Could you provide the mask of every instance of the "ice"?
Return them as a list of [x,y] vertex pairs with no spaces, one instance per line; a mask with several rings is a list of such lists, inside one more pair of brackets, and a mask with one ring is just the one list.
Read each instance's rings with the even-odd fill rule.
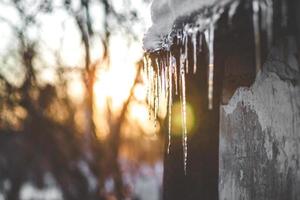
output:
[[262,29],[266,31],[267,35],[267,42],[268,48],[270,48],[272,44],[273,38],[273,1],[271,0],[265,0],[265,3],[261,3],[260,5],[262,14]]
[[184,32],[183,40],[184,46],[184,53],[183,58],[185,61],[186,70],[185,68],[186,72],[187,74],[188,72],[188,34],[185,30]]
[[256,68],[256,72],[260,71],[261,64],[261,60],[260,43],[261,45],[260,38],[260,34],[259,17],[259,4],[258,0],[254,0],[252,1],[253,17],[253,24],[254,34],[255,52],[255,58]]
[[192,35],[193,51],[193,64],[194,62],[193,73],[195,74],[197,70],[197,32]]
[[214,69],[214,29],[214,23],[211,23],[209,27],[205,32],[205,37],[208,47],[209,55],[208,74],[208,107],[209,109],[213,109],[213,87]]
[[170,64],[168,68],[168,144],[167,151],[168,155],[170,151],[171,139],[171,126],[172,120],[172,104],[173,100],[172,93],[172,76],[173,64],[174,64],[172,60],[173,60],[171,55],[170,60]]
[[187,157],[187,127],[186,110],[186,91],[185,74],[184,65],[182,65],[181,70],[181,94],[182,110],[182,114],[181,112],[182,117],[182,121],[183,135],[182,133],[183,141],[183,151],[184,167],[184,171],[186,175]]
[[236,10],[240,2],[238,1],[236,1],[232,3],[229,9],[228,13],[228,17],[229,19],[228,20],[229,24],[232,24],[232,19],[236,12]]
[[183,157],[184,171],[186,175],[187,157],[187,137],[186,110],[186,85],[185,81],[186,67],[185,63],[186,61],[186,56],[185,47],[182,47],[185,49],[181,49],[180,62],[180,97],[181,105],[182,131],[182,137],[183,153]]
[[178,72],[177,67],[176,60],[173,56],[172,58],[173,68],[174,79],[175,87],[175,94],[178,95],[178,79],[177,70]]

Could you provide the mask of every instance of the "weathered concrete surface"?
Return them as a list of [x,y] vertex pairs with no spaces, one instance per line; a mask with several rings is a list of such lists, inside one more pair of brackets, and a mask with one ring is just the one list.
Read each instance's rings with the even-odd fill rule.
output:
[[249,88],[239,88],[231,99],[228,105],[221,107],[219,156],[219,200],[300,200],[300,194],[300,85],[299,64],[297,58],[297,50],[294,46],[295,42],[291,39],[287,39],[279,46],[272,51],[264,66],[263,71],[259,73],[254,84]]

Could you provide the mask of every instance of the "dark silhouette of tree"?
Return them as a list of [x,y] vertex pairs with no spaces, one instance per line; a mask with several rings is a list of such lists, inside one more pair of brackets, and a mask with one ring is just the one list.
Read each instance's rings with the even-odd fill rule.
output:
[[[118,199],[124,199],[124,187],[118,158],[121,136],[121,125],[126,122],[126,115],[130,103],[133,99],[134,89],[141,79],[141,63],[137,63],[137,74],[129,95],[122,108],[121,114],[115,120],[111,109],[107,115],[109,126],[109,138],[104,142],[110,145],[105,145],[97,138],[94,119],[94,87],[97,71],[110,65],[110,43],[111,32],[118,28],[136,40],[136,36],[131,30],[132,23],[140,18],[134,10],[123,13],[117,13],[110,1],[106,0],[93,1],[89,0],[80,0],[80,7],[74,8],[72,0],[64,0],[62,7],[57,8],[52,1],[46,0],[39,1],[35,9],[28,9],[30,6],[26,0],[17,0],[9,1],[1,0],[0,4],[12,6],[16,11],[20,22],[16,24],[0,15],[0,22],[8,25],[12,31],[17,44],[15,62],[22,70],[24,77],[20,85],[11,82],[0,69],[0,140],[1,144],[0,151],[0,181],[8,179],[11,183],[10,189],[5,193],[8,199],[18,199],[21,188],[24,183],[29,181],[39,188],[46,188],[44,178],[47,172],[51,173],[62,192],[65,199],[97,199],[101,198],[105,176],[103,167],[112,166],[111,172],[115,183],[115,192]],[[40,54],[38,46],[41,41],[37,38],[31,38],[29,32],[33,27],[40,28],[38,18],[40,14],[50,14],[57,9],[63,9],[75,20],[84,50],[84,66],[71,69],[60,62],[58,55],[56,72],[58,79],[54,84],[40,83],[39,70],[34,62]],[[73,73],[80,74],[84,82],[86,90],[84,104],[85,119],[84,134],[79,131],[75,116],[80,109],[67,94],[69,80],[66,75]],[[94,27],[90,9],[93,3],[100,3],[104,8],[98,12],[103,12],[104,19],[102,34],[96,32]],[[91,58],[91,45],[96,38],[100,38],[104,53],[94,62]],[[96,180],[96,186],[91,188],[91,178]],[[85,168],[92,175],[87,175]],[[14,67],[10,73],[14,74]]]

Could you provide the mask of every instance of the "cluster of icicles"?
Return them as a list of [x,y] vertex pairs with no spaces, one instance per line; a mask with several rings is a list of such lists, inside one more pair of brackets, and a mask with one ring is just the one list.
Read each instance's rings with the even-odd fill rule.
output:
[[[182,138],[184,167],[184,171],[186,174],[187,160],[187,132],[186,103],[186,74],[189,73],[189,52],[193,53],[193,61],[194,65],[192,70],[194,74],[197,72],[197,53],[202,51],[202,45],[203,37],[209,52],[208,73],[208,108],[213,110],[214,70],[214,34],[216,22],[224,11],[220,8],[214,15],[209,18],[199,19],[193,27],[188,24],[181,30],[176,31],[175,35],[177,44],[180,49],[180,55],[178,60],[168,50],[163,53],[156,52],[154,53],[146,53],[144,57],[144,71],[148,80],[147,93],[147,101],[149,108],[149,113],[150,119],[153,119],[155,124],[157,119],[161,101],[165,102],[168,118],[168,144],[167,151],[169,154],[171,143],[171,137],[172,107],[174,95],[179,95],[181,103],[182,127]],[[268,38],[271,44],[272,38],[272,27],[273,11],[272,0],[253,0],[252,4],[253,14],[253,20],[255,47],[256,65],[256,69],[260,70],[260,24],[262,24],[261,28],[267,32]],[[238,5],[239,1],[233,1],[228,12],[230,18],[233,16]],[[194,51],[188,51],[188,43],[190,37]],[[175,34],[167,36],[173,38]],[[171,46],[170,43],[164,46]],[[260,21],[260,12],[262,16]]]

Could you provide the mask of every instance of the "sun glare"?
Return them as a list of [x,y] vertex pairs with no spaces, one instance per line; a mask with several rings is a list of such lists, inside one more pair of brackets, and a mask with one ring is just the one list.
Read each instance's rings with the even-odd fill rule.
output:
[[117,111],[119,110],[127,99],[129,95],[136,73],[136,72],[134,68],[133,70],[129,68],[125,69],[120,69],[112,68],[107,71],[100,72],[98,77],[99,77],[94,86],[95,99],[95,103],[97,108],[101,109],[105,108],[108,99],[111,99],[111,106],[112,110]]
[[[135,44],[128,45],[122,36],[116,36],[111,43],[111,62],[109,67],[105,69],[99,69],[97,73],[97,79],[94,86],[95,102],[95,106],[97,114],[96,116],[97,123],[103,123],[103,120],[98,119],[104,116],[108,106],[109,106],[114,115],[117,116],[127,100],[129,96],[137,75],[137,68],[136,63],[142,56],[142,49],[137,49],[137,45]],[[149,116],[148,107],[146,103],[146,79],[142,76],[142,81],[136,84],[133,91],[133,99],[131,99],[128,109],[127,117],[133,127],[138,127],[147,135],[152,135],[158,131],[158,126],[155,127],[153,121],[149,120]],[[129,55],[125,52],[130,52],[130,57]],[[128,131],[132,134],[132,131]]]

